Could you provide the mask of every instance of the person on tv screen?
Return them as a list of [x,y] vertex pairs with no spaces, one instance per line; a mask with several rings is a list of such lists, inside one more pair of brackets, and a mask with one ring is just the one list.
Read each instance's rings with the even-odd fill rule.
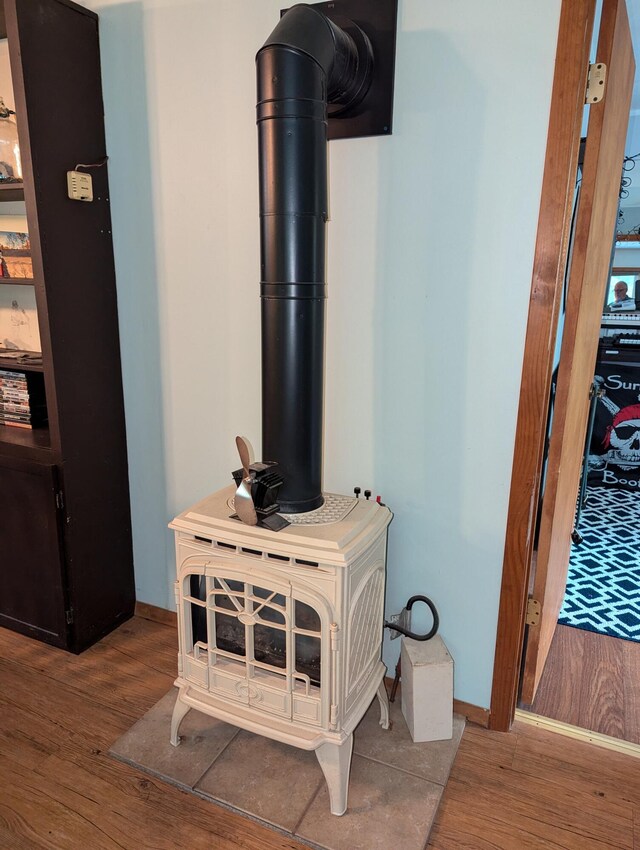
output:
[[629,296],[627,283],[623,281],[616,281],[614,288],[614,300],[608,304],[608,309],[612,311],[635,310],[635,300]]

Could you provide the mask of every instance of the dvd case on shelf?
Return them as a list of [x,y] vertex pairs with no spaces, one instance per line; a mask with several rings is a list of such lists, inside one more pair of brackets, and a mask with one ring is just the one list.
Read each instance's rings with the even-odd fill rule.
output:
[[47,415],[43,373],[34,372],[23,372],[4,369],[0,369],[0,425],[4,425],[25,428],[33,428],[42,426],[47,423]]

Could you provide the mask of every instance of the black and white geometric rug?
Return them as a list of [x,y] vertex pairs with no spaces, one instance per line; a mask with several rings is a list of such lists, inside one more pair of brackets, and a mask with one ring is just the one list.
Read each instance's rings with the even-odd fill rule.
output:
[[629,640],[640,641],[640,493],[601,487],[589,487],[587,503],[583,509],[579,527],[584,542],[578,545],[572,544],[566,593],[558,622],[565,625]]

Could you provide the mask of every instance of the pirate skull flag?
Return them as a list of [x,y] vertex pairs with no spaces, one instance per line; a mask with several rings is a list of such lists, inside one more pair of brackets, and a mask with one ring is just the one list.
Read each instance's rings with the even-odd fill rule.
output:
[[627,489],[640,490],[640,384],[635,374],[624,375],[624,368],[627,364],[617,363],[610,368],[601,370],[612,372],[595,378],[601,380],[605,394],[598,400],[593,432],[588,456],[589,472],[589,484]]

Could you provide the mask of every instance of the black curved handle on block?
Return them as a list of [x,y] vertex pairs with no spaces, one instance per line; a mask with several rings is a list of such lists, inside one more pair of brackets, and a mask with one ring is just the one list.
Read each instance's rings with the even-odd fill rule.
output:
[[425,603],[430,610],[433,618],[433,624],[431,630],[425,634],[417,634],[411,631],[405,629],[398,625],[393,625],[387,622],[383,623],[385,627],[395,630],[405,636],[418,641],[425,641],[434,637],[438,631],[439,625],[439,616],[434,603],[427,597],[423,595],[414,595],[408,601],[405,607],[409,612],[412,608],[414,603],[419,601]]

